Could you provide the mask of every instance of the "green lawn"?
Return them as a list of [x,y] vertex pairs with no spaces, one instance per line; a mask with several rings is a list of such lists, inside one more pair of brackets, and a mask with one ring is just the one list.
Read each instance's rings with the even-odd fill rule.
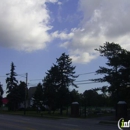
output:
[[38,111],[26,111],[25,115],[24,115],[24,111],[2,111],[1,109],[0,114],[7,114],[14,115],[28,116],[35,117],[46,118],[59,119],[68,118],[68,117],[65,113],[64,111],[62,115],[60,115],[57,111],[53,114],[54,113],[48,114],[48,111],[36,112]]
[[[53,113],[49,114],[48,113],[47,111],[40,112],[34,111],[26,111],[26,114],[24,115],[24,111],[0,111],[0,114],[3,114],[16,115],[26,116],[33,117],[43,118],[54,119],[64,119],[72,117],[70,115],[66,115],[66,111],[63,111],[63,113],[61,116],[57,110],[53,115]],[[105,114],[107,113],[100,115],[98,115],[93,113],[91,114],[86,116],[86,118],[92,118],[104,116],[109,116],[113,114]],[[85,116],[83,115],[79,117],[77,118],[85,118]]]
[[[14,111],[2,110],[1,108],[0,113],[1,114],[6,114],[17,115],[25,116],[36,117],[43,118],[58,119],[62,119],[71,117],[70,114],[71,109],[69,107],[68,115],[66,114],[66,110],[63,110],[63,114],[61,115],[60,116],[58,109],[57,112],[56,110],[54,114],[52,111],[50,115],[48,112],[49,111],[43,111],[39,112],[35,111],[26,110],[26,114],[24,115],[24,111]],[[110,113],[104,112],[108,109],[104,108],[106,109],[96,108],[97,109],[91,108],[87,108],[86,113],[86,118],[93,118],[97,117],[104,116],[114,115],[114,113]],[[80,110],[81,114],[78,118],[85,118],[84,110],[82,107]],[[98,111],[97,112],[97,113],[94,112]]]

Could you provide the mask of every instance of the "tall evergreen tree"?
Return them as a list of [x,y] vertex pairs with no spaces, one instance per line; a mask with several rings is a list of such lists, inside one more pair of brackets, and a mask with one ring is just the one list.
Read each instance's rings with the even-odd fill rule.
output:
[[33,97],[33,106],[36,106],[41,108],[42,107],[43,95],[43,91],[42,84],[40,82],[37,86],[36,90]]
[[17,74],[16,74],[15,70],[15,66],[13,62],[11,64],[11,69],[9,75],[8,73],[9,77],[8,76],[6,80],[7,86],[7,90],[6,94],[7,92],[7,97],[9,101],[8,104],[9,109],[13,110],[16,109],[17,105],[18,105],[17,102],[17,95],[16,97],[18,90],[17,92],[18,82],[16,79]]
[[72,59],[69,58],[69,55],[66,55],[64,52],[57,60],[55,65],[54,63],[50,70],[46,73],[48,75],[44,78],[43,83],[43,89],[44,97],[46,97],[46,100],[44,101],[48,102],[49,107],[51,107],[51,108],[56,106],[60,108],[60,112],[62,115],[63,106],[67,106],[69,102],[68,102],[70,98],[69,99],[70,95],[69,90],[69,86],[72,86],[77,87],[77,86],[74,82],[78,76],[74,75],[75,73],[75,66],[72,66]]
[[59,87],[64,87],[62,86],[69,87],[71,85],[77,88],[77,86],[74,82],[78,76],[74,75],[75,73],[75,68],[77,67],[73,66],[72,65],[72,60],[69,56],[69,55],[64,54],[66,53],[61,53],[63,54],[58,58],[56,62],[58,67],[59,79],[61,82],[61,86]]
[[106,42],[104,45],[105,46],[100,46],[98,50],[97,48],[96,51],[99,51],[101,55],[102,56],[108,59],[107,60],[106,66],[108,67],[101,67],[95,72],[98,74],[102,74],[105,76],[102,78],[94,79],[93,81],[103,82],[107,82],[109,83],[108,90],[111,94],[113,98],[113,101],[117,102],[117,101],[126,99],[126,92],[124,91],[128,91],[127,86],[128,82],[130,81],[129,77],[130,73],[130,52],[124,49],[123,50],[119,44],[118,44]]
[[73,86],[77,88],[77,86],[74,82],[78,76],[74,75],[75,73],[75,68],[77,67],[73,66],[72,65],[72,59],[68,56],[70,55],[66,55],[65,53],[61,53],[63,54],[58,58],[56,62],[58,67],[58,71],[59,85],[59,90],[58,88],[59,96],[60,112],[60,114],[62,114],[62,110],[64,105],[68,105],[64,103],[68,103],[65,101],[69,99],[67,99],[69,92],[69,86]]
[[1,82],[0,85],[0,107],[1,107],[3,103],[2,100],[2,96],[4,92],[2,86]]
[[12,90],[15,86],[16,87],[18,82],[15,77],[17,76],[16,72],[15,71],[15,66],[13,62],[11,64],[11,68],[10,73],[6,74],[10,76],[9,77],[8,76],[6,80],[7,86],[7,94],[9,94]]
[[25,82],[21,81],[20,82],[20,83],[17,88],[16,96],[18,104],[19,106],[22,102],[24,105],[26,98],[27,100],[27,87]]
[[49,109],[50,111],[48,112],[51,112],[51,110],[55,110],[57,108],[58,102],[57,104],[58,94],[58,87],[59,83],[57,74],[58,70],[58,67],[54,65],[54,67],[53,65],[49,71],[48,69],[48,73],[47,71],[46,76],[43,81],[43,97],[44,105],[45,103],[48,107],[49,105]]
[[77,90],[74,89],[70,92],[71,102],[80,102],[80,94]]

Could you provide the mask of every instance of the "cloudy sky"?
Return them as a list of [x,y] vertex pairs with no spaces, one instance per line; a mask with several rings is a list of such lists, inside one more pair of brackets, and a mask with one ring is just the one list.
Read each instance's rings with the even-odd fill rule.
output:
[[[60,55],[64,52],[69,55],[73,59],[73,63],[76,67],[76,74],[81,74],[77,80],[85,80],[93,78],[97,78],[94,73],[88,74],[83,74],[86,73],[93,72],[97,70],[101,66],[105,65],[105,60],[100,57],[98,53],[94,50],[107,41],[110,42],[114,42],[120,44],[123,48],[127,48],[127,50],[130,50],[130,19],[129,15],[130,11],[130,0],[115,0],[111,1],[105,0],[1,0],[0,5],[0,57],[1,61],[0,68],[0,80],[5,90],[6,86],[5,81],[5,76],[10,70],[10,65],[13,61],[16,67],[16,73],[24,75],[27,71],[28,75],[28,81],[31,85],[29,87],[34,85],[42,81],[34,79],[43,79],[47,70],[50,69],[51,65],[56,62],[56,58],[60,57]],[[79,92],[82,92],[86,89],[97,87],[101,87],[103,84],[79,84]],[[25,78],[18,77],[19,80],[25,80]]]

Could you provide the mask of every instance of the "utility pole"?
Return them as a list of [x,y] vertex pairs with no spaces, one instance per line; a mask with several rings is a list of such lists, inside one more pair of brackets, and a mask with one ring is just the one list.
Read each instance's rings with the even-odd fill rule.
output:
[[25,91],[24,104],[24,116],[26,113],[26,99],[27,93],[25,92],[29,89],[27,89],[28,79],[28,73],[26,73],[26,84]]

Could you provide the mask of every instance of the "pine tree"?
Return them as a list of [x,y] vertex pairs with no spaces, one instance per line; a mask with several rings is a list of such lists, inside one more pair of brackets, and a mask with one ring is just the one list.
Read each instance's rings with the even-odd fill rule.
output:
[[1,107],[3,103],[2,100],[2,96],[4,92],[2,86],[1,82],[0,85],[0,107]]
[[53,65],[49,71],[45,74],[47,74],[43,81],[43,87],[44,101],[46,101],[46,104],[51,108],[60,108],[60,114],[62,114],[63,106],[67,106],[69,102],[70,96],[69,87],[72,86],[77,87],[77,86],[74,82],[78,76],[74,75],[75,73],[75,66],[72,66],[72,59],[69,58],[69,55],[67,55],[64,53],[56,60],[56,64],[53,64]]
[[57,66],[53,65],[55,66],[52,66],[50,70],[48,70],[48,73],[47,71],[46,76],[43,81],[43,103],[49,107],[49,112],[50,114],[52,109],[53,111],[54,112],[58,105],[58,90],[59,84],[58,75],[57,77],[58,70]]
[[11,69],[9,75],[8,73],[9,77],[8,76],[6,80],[7,86],[7,90],[6,94],[7,92],[7,97],[9,101],[8,104],[9,109],[14,110],[16,109],[18,104],[17,101],[17,97],[18,91],[17,86],[18,88],[18,82],[15,77],[17,76],[16,72],[15,71],[15,66],[13,62],[11,64]]
[[[20,84],[18,85],[18,87],[17,87],[17,93],[16,94],[17,97],[16,98],[17,98],[17,101],[20,106],[21,103],[25,103],[25,99],[27,99],[27,93],[26,93],[29,90],[27,89],[26,83],[22,81],[20,81]],[[26,94],[26,95],[25,95]],[[26,97],[25,97],[26,96]]]
[[36,106],[41,108],[43,104],[42,102],[43,100],[43,91],[42,84],[40,82],[37,86],[36,90],[33,97],[33,106]]
[[128,90],[127,85],[130,80],[129,78],[130,72],[130,52],[124,49],[123,50],[119,44],[118,44],[106,42],[104,45],[105,46],[100,46],[98,50],[97,48],[96,51],[99,51],[101,55],[107,59],[106,67],[101,67],[95,72],[98,74],[100,74],[105,75],[101,78],[95,79],[92,81],[104,82],[108,82],[109,84],[108,89],[107,89],[109,93],[110,93],[113,98],[113,100],[115,103],[120,100],[124,100],[128,98],[126,95],[130,95],[126,93],[128,93]]
[[70,100],[67,98],[69,98],[68,94],[69,96],[69,86],[73,86],[77,88],[77,86],[74,82],[78,76],[74,75],[75,73],[75,68],[77,67],[73,66],[72,65],[72,59],[68,56],[70,55],[66,55],[65,53],[61,53],[63,54],[58,58],[56,62],[58,67],[58,75],[59,81],[60,85],[59,83],[59,88],[58,92],[59,98],[60,110],[60,114],[62,114],[63,106],[68,104],[68,102],[66,101]]

